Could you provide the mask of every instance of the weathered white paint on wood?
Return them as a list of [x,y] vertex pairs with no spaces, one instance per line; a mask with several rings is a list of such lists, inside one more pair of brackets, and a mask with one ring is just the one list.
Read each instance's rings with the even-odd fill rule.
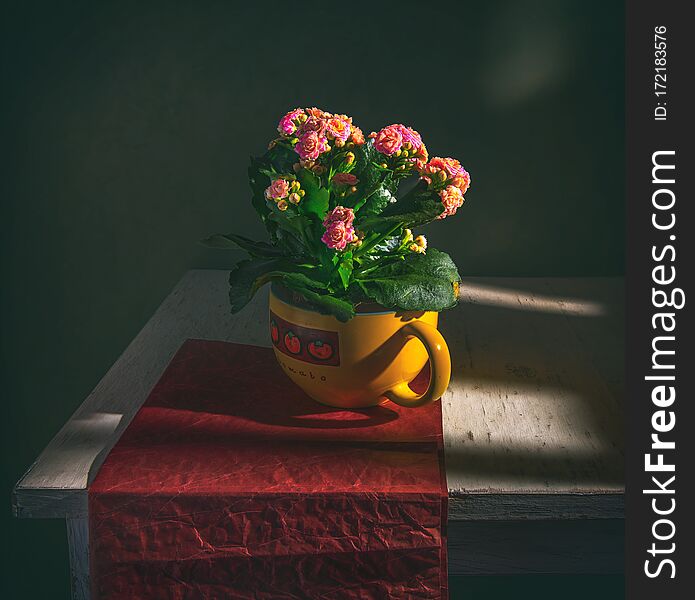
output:
[[[447,475],[450,492],[450,519],[510,519],[587,518],[614,518],[622,516],[623,460],[621,401],[623,384],[622,279],[539,279],[479,278],[464,281],[461,306],[442,315],[441,328],[452,351],[455,377],[443,401]],[[86,517],[86,489],[107,454],[145,399],[181,343],[188,338],[215,339],[267,346],[267,295],[262,293],[238,315],[231,315],[228,310],[226,272],[197,270],[187,273],[134,340],[16,486],[13,506],[18,517]]]

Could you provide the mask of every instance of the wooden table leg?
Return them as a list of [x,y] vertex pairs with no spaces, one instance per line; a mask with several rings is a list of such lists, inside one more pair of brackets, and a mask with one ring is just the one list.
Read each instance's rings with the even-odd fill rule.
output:
[[88,518],[66,518],[70,565],[72,596],[73,600],[89,600],[90,596],[90,582],[89,571],[88,522]]

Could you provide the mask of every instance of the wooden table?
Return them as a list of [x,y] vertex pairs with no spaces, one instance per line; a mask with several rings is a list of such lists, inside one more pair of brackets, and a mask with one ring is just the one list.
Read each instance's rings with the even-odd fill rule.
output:
[[[622,571],[624,501],[622,404],[624,369],[623,279],[613,278],[472,278],[464,280],[459,307],[442,314],[440,327],[450,346],[453,363],[452,383],[442,400],[449,502],[449,574],[576,573],[614,573]],[[12,499],[17,517],[67,519],[74,598],[88,598],[87,488],[108,453],[147,396],[181,343],[188,338],[214,339],[269,346],[267,330],[267,292],[263,292],[239,314],[231,316],[227,302],[227,271],[195,270],[187,273],[130,345],[17,484]]]

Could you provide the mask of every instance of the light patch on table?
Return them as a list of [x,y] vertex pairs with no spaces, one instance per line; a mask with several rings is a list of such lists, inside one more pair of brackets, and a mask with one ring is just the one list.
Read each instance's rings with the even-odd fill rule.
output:
[[537,294],[529,295],[527,291],[498,287],[490,285],[466,281],[462,284],[459,296],[460,301],[504,307],[519,310],[567,314],[576,316],[593,317],[605,315],[605,306],[595,301],[583,300],[577,298]]
[[503,279],[504,285],[495,285],[497,280],[463,281],[460,306],[456,310],[442,313],[440,327],[452,352],[452,382],[442,401],[448,486],[452,493],[553,494],[623,493],[622,375],[624,354],[621,315],[622,285],[618,282],[586,280],[584,286],[574,285],[582,294],[564,293],[572,286],[565,280]]

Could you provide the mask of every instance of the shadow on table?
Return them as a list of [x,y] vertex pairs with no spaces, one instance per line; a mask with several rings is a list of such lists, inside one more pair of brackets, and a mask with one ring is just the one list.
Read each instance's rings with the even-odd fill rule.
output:
[[[576,280],[555,280],[551,289],[546,280],[531,281],[525,279],[516,286],[514,281],[505,280],[506,285],[479,284],[474,281],[463,284],[460,309],[442,314],[441,324],[452,353],[452,385],[456,390],[453,410],[469,416],[470,424],[448,433],[463,438],[447,445],[447,458],[471,479],[515,481],[550,487],[552,482],[591,483],[600,486],[620,486],[624,480],[623,432],[624,342],[623,319],[624,301],[622,281],[590,279],[578,286]],[[453,327],[452,319],[460,319]]]

